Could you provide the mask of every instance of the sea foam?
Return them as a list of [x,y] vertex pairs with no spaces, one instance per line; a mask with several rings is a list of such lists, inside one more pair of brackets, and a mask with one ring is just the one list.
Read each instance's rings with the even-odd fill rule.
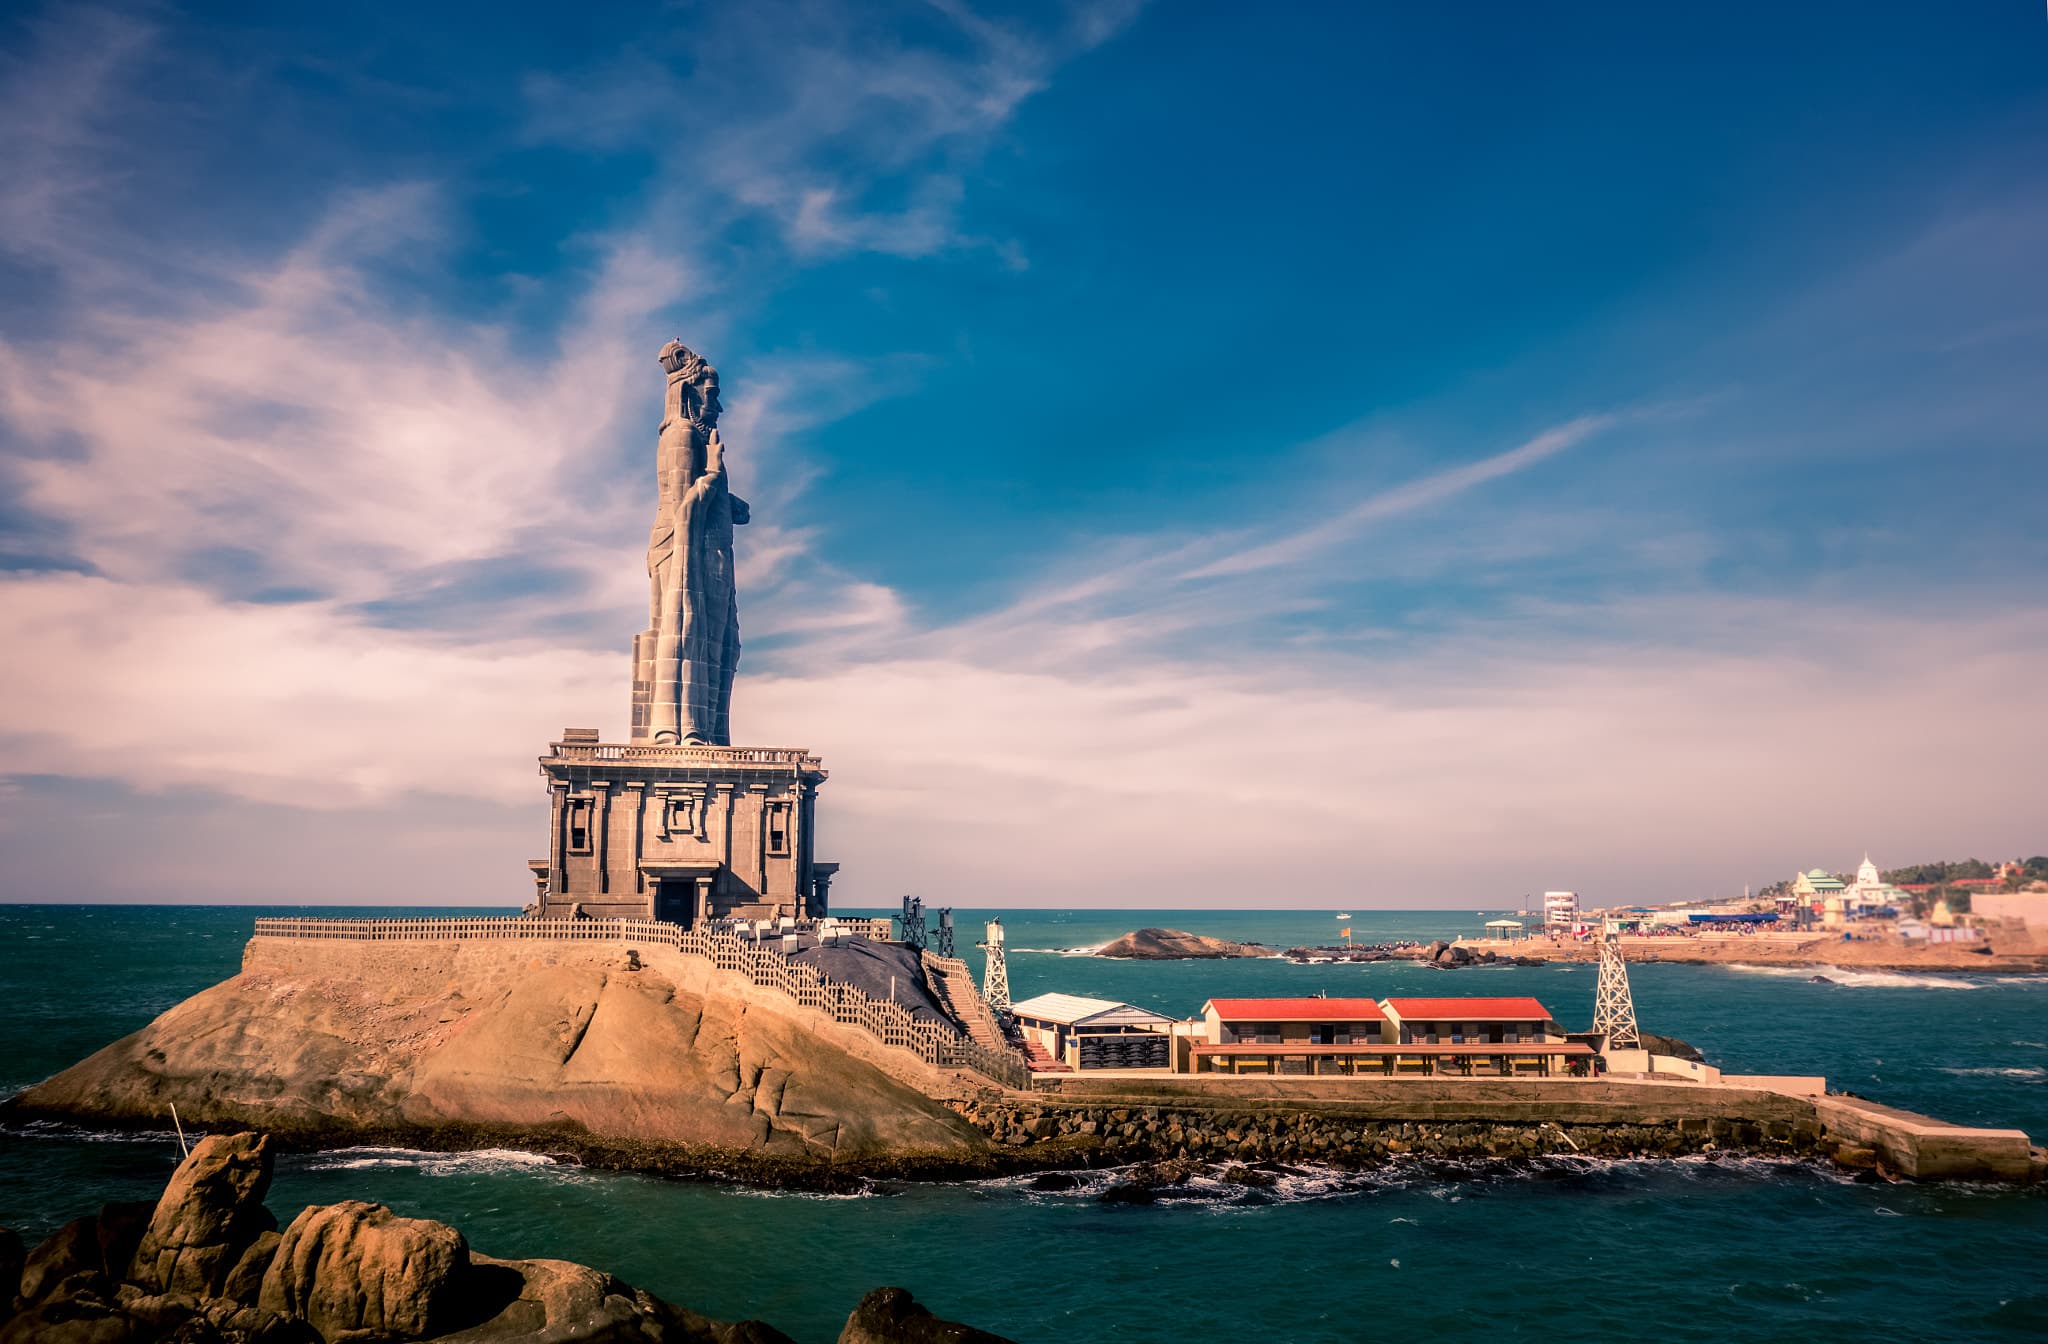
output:
[[437,1152],[394,1147],[365,1146],[328,1150],[312,1155],[305,1164],[311,1170],[415,1169],[425,1175],[442,1176],[504,1174],[519,1171],[562,1167],[561,1163],[546,1155],[510,1149],[487,1149],[456,1152]]
[[1982,985],[1961,976],[1936,974],[1915,974],[1883,970],[1866,970],[1828,965],[1795,967],[1729,963],[1726,968],[1733,971],[1769,976],[1808,979],[1821,975],[1837,986],[1863,988],[1887,988],[1978,989]]

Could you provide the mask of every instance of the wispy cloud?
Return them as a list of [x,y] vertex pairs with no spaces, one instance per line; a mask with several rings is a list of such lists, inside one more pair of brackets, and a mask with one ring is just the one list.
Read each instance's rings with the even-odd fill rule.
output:
[[671,42],[658,34],[588,71],[530,77],[528,134],[533,140],[649,153],[660,166],[661,194],[675,208],[765,214],[801,258],[865,251],[916,258],[959,247],[990,247],[1013,270],[1024,264],[1013,240],[982,237],[961,226],[965,173],[1027,100],[1047,87],[1060,67],[1120,34],[1143,8],[1139,0],[1076,7],[1032,25],[983,17],[962,3],[931,4],[942,30],[932,41],[912,43],[856,11],[799,1],[707,13]]
[[133,105],[122,79],[149,50],[154,30],[143,21],[107,10],[85,8],[58,18],[16,19],[17,40],[0,60],[0,124],[8,129],[0,139],[0,179],[8,184],[0,194],[0,249],[78,271],[96,267],[99,259],[83,244],[99,231],[89,227],[95,191],[116,168],[119,126],[108,115],[120,91],[122,103]]
[[1547,430],[1513,448],[1479,460],[1443,470],[1369,496],[1337,514],[1273,540],[1241,549],[1187,571],[1184,577],[1191,579],[1243,574],[1301,562],[1346,541],[1374,523],[1439,505],[1475,488],[1540,464],[1615,424],[1616,416],[1592,413]]

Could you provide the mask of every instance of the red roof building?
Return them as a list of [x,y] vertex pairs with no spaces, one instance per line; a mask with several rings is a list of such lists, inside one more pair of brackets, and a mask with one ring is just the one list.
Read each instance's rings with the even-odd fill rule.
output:
[[1367,998],[1296,997],[1292,998],[1228,998],[1207,1000],[1202,1010],[1206,1017],[1213,1008],[1215,1016],[1224,1020],[1257,1020],[1269,1022],[1330,1022],[1344,1020],[1382,1020],[1384,1015],[1378,1001]]
[[1202,1006],[1207,1031],[1187,1044],[1180,1068],[1194,1073],[1262,1076],[1547,1076],[1590,1072],[1592,1051],[1585,1043],[1568,1041],[1543,1004],[1531,997],[1493,998],[1400,998],[1381,1001],[1353,998],[1212,999]]
[[1533,997],[1445,998],[1390,998],[1384,1001],[1388,1016],[1398,1019],[1412,1019],[1479,1021],[1527,1021],[1546,1022],[1552,1019],[1547,1009]]

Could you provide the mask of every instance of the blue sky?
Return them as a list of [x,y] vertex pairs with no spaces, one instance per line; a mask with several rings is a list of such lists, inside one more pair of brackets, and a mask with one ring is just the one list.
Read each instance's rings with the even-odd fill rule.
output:
[[545,815],[531,756],[564,723],[623,729],[625,651],[640,619],[660,343],[679,334],[721,368],[736,481],[757,519],[742,535],[741,738],[812,745],[833,769],[824,839],[846,901],[1065,904],[1507,905],[1549,885],[1631,900],[1721,894],[1804,867],[2039,851],[2048,553],[2048,20],[2038,6],[1578,7],[965,6],[424,7],[41,7],[14,14],[0,45],[0,597],[3,899],[516,900]]

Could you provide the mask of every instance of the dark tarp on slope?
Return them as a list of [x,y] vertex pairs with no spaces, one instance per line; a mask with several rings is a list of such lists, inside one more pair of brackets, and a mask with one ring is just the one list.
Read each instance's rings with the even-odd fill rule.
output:
[[918,953],[904,946],[852,937],[833,946],[817,945],[793,954],[789,959],[811,965],[832,980],[857,987],[875,999],[890,999],[894,977],[894,1000],[920,1020],[951,1022],[926,988]]

